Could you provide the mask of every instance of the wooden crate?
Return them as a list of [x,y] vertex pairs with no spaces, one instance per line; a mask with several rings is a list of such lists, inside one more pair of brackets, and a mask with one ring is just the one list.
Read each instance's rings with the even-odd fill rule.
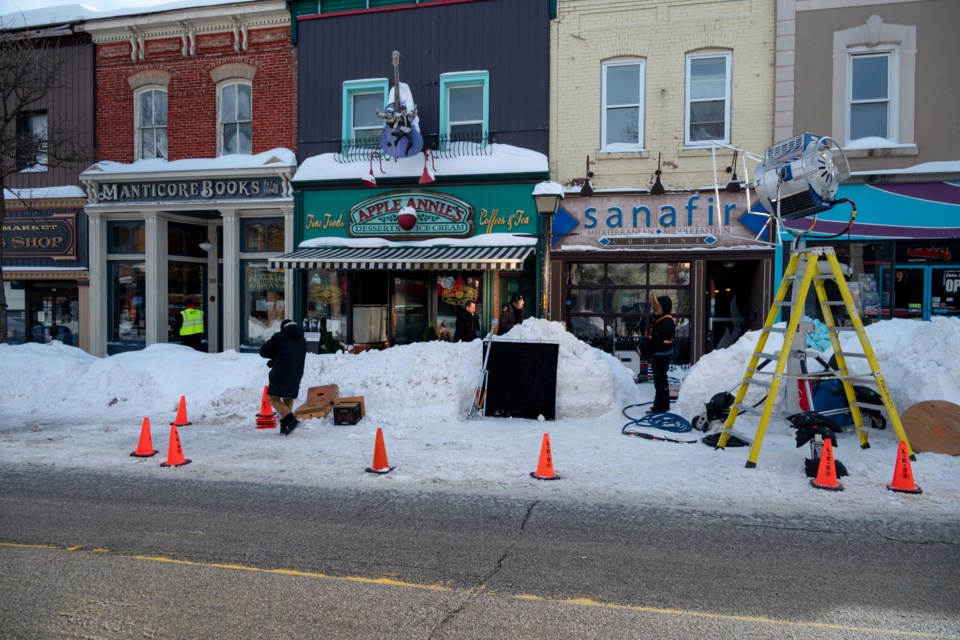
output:
[[330,413],[338,398],[338,386],[335,384],[318,386],[308,388],[306,401],[294,410],[298,418],[308,418],[324,417]]

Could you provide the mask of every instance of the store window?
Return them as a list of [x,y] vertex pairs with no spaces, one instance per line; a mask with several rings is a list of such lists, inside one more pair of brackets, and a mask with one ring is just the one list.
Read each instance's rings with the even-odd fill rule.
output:
[[241,309],[242,327],[241,345],[247,348],[258,348],[280,329],[280,325],[285,316],[284,270],[271,268],[266,261],[243,260],[241,262],[242,304]]
[[220,136],[220,155],[241,154],[252,154],[252,89],[249,83],[234,82],[221,87],[219,91],[219,102],[218,115]]
[[22,344],[27,341],[26,334],[25,299],[25,289],[23,281],[3,281],[7,306],[7,343],[12,344]]
[[282,218],[273,218],[271,219],[256,219],[244,220],[241,226],[241,244],[243,252],[284,252],[284,226]]
[[346,271],[326,270],[307,270],[306,275],[307,284],[306,301],[306,319],[309,331],[319,331],[323,326],[335,338],[342,342],[347,342],[347,311],[349,303],[348,295],[349,291],[348,285],[349,279]]
[[107,223],[108,243],[108,253],[115,254],[143,254],[145,250],[145,226],[143,221],[112,221]]
[[607,351],[627,349],[634,350],[648,328],[652,313],[649,301],[651,296],[669,296],[673,302],[672,314],[676,322],[675,361],[679,365],[689,363],[689,323],[691,303],[690,278],[690,262],[652,262],[647,263],[570,263],[567,267],[567,294],[566,301],[570,331],[579,338]]
[[[481,278],[480,272],[458,272],[456,273],[439,273],[436,278],[437,304],[437,332],[440,339],[452,340],[455,332],[457,316],[468,300],[472,300],[478,303],[476,312],[482,319],[483,315],[482,305],[480,301],[481,290],[480,286]],[[490,328],[481,326],[480,335],[485,335]]]
[[146,293],[146,264],[142,262],[110,261],[108,265],[112,287],[110,291],[109,347],[120,347],[111,351],[145,347],[146,337],[146,307],[145,303]]
[[849,128],[851,140],[872,137],[888,139],[896,143],[896,124],[894,120],[896,113],[894,100],[896,93],[893,89],[895,85],[895,79],[892,75],[897,66],[893,60],[895,51],[883,51],[878,52],[850,54],[849,88]]
[[727,53],[702,54],[688,55],[686,69],[686,114],[685,145],[690,146],[707,146],[714,141],[730,143],[731,54]]
[[168,254],[172,255],[206,259],[206,253],[200,248],[200,244],[207,241],[207,226],[202,226],[171,222],[168,225]]
[[602,120],[601,124],[602,142],[602,151],[640,151],[644,146],[644,62],[640,60],[625,61],[605,62],[603,66],[602,87]]

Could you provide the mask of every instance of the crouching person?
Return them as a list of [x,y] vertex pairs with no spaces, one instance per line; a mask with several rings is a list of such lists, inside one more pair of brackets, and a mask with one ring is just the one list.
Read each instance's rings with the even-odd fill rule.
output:
[[280,434],[289,435],[300,423],[293,411],[293,404],[299,394],[299,387],[303,376],[307,345],[300,325],[286,318],[281,324],[281,328],[260,349],[260,355],[268,359],[269,375],[268,398],[271,405],[280,415]]

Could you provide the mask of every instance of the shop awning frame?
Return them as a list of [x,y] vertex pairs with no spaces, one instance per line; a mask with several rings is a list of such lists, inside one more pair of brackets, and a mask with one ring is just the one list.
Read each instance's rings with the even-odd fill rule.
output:
[[522,271],[524,262],[534,251],[534,246],[524,245],[520,246],[438,246],[416,247],[391,246],[387,247],[324,247],[304,248],[269,259],[271,268],[316,269],[410,270],[450,271],[455,270],[481,270]]

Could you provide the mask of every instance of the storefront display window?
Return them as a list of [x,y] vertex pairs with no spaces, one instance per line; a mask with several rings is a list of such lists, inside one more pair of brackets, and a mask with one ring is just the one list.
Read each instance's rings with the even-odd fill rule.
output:
[[200,309],[205,310],[203,285],[205,281],[205,265],[196,263],[176,262],[171,261],[168,265],[168,341],[177,342],[181,338],[173,332],[176,325],[176,316],[185,308],[188,303],[193,303]]
[[200,258],[205,258],[205,252],[200,248],[200,244],[207,241],[207,230],[206,226],[193,225],[171,222],[168,225],[168,254],[173,255]]
[[119,254],[141,254],[145,252],[145,227],[143,221],[112,221],[107,224],[108,234],[108,253]]
[[284,270],[269,268],[266,261],[241,261],[242,279],[242,296],[241,319],[243,317],[241,343],[243,347],[257,348],[268,340],[275,332],[279,331],[281,322],[285,317]]
[[677,334],[680,339],[676,359],[677,363],[689,362],[689,340],[683,340],[688,329],[691,304],[690,279],[690,262],[650,262],[646,263],[568,263],[568,281],[566,301],[570,331],[579,338],[608,351],[634,348],[647,329],[651,314],[649,301],[651,296],[668,295],[673,301],[673,314],[678,328]]
[[[457,315],[468,300],[477,302],[477,314],[482,317],[482,306],[480,302],[480,272],[459,272],[457,273],[442,273],[436,276],[437,306],[437,329],[439,338],[452,340],[455,331]],[[481,334],[485,333],[481,326]]]
[[145,280],[146,264],[142,262],[109,262],[111,289],[110,346],[141,348],[145,345],[146,335],[146,312],[145,301],[146,285]]
[[349,302],[348,272],[332,270],[308,270],[306,274],[307,284],[306,303],[308,330],[313,331],[318,331],[325,321],[326,329],[333,337],[342,342],[347,342],[347,310]]
[[3,281],[7,306],[7,343],[12,344],[23,344],[26,340],[25,303],[25,293],[22,281]]

